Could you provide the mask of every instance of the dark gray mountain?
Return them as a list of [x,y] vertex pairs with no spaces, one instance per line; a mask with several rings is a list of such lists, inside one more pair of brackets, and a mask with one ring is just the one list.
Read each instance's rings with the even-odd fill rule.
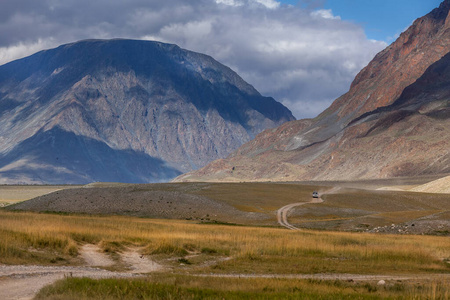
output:
[[87,40],[40,52],[28,57],[0,66],[0,183],[85,183],[95,181],[151,182],[168,180],[184,172],[199,168],[211,161],[226,156],[260,132],[294,119],[290,111],[272,98],[262,96],[234,72],[208,56],[181,49],[177,46],[158,42],[127,40]]

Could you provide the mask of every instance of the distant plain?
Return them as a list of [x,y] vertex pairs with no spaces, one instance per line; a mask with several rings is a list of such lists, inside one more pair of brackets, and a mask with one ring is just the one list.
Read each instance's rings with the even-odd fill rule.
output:
[[193,183],[141,184],[95,183],[84,186],[46,186],[0,186],[0,201],[12,203],[11,199],[17,190],[23,201],[27,195],[38,197],[32,200],[10,206],[6,209],[43,212],[120,215],[164,219],[192,220],[205,223],[218,223],[278,227],[276,211],[287,204],[310,201],[312,192],[317,190],[322,196],[324,203],[310,204],[293,209],[289,214],[290,223],[301,228],[346,231],[376,231],[378,227],[395,226],[395,232],[384,227],[377,230],[392,233],[399,233],[399,225],[408,226],[408,231],[403,227],[401,233],[432,234],[444,234],[449,230],[450,194],[412,192],[408,191],[439,179],[439,176],[355,181],[296,182],[274,183]]

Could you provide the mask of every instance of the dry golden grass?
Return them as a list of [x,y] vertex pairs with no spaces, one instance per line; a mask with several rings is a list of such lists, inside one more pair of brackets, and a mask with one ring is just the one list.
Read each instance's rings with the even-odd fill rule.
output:
[[[332,230],[361,231],[368,229],[372,229],[378,226],[388,226],[392,224],[400,225],[405,224],[418,224],[425,219],[432,220],[436,223],[429,230],[424,227],[420,229],[430,234],[440,226],[439,220],[445,228],[441,230],[448,230],[448,219],[446,217],[450,211],[450,196],[443,194],[427,194],[408,192],[380,191],[349,189],[343,188],[338,193],[322,195],[324,202],[317,204],[310,204],[296,208],[290,214],[290,223],[301,227]],[[407,229],[411,232],[421,233],[417,227],[415,232],[412,228]]]
[[134,245],[146,247],[146,253],[181,257],[188,251],[201,253],[203,248],[213,256],[217,254],[231,256],[230,260],[219,262],[211,266],[192,265],[192,271],[220,273],[289,273],[293,274],[331,272],[341,273],[378,274],[402,274],[432,272],[450,272],[449,264],[443,260],[450,258],[450,239],[445,237],[423,236],[397,236],[331,232],[296,232],[280,229],[196,224],[189,221],[155,220],[126,217],[86,216],[25,213],[15,213],[0,211],[0,263],[14,264],[21,263],[76,263],[77,247],[83,243],[100,243],[104,245]]
[[306,202],[310,200],[313,191],[327,191],[329,187],[309,185],[270,183],[211,183],[202,189],[190,193],[207,197],[219,201],[224,202],[244,211],[255,212],[270,213],[288,204],[299,202]]

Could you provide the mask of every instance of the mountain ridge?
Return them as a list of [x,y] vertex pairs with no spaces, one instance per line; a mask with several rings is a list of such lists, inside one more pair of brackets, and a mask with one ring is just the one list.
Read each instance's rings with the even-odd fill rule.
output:
[[[202,166],[208,162],[228,154],[263,130],[294,119],[289,110],[272,98],[264,97],[229,68],[222,65],[209,56],[182,49],[175,45],[146,41],[116,39],[112,40],[87,40],[64,45],[0,66],[0,162],[0,182],[14,182],[18,179],[34,182],[34,178],[42,178],[37,182],[50,183],[87,183],[93,181],[122,181],[139,182],[162,181]],[[68,137],[80,152],[85,145],[98,145],[97,151],[85,150],[87,161],[92,154],[101,160],[101,148],[109,155],[105,160],[109,161],[110,172],[134,173],[142,175],[127,178],[120,175],[111,177],[104,171],[97,170],[94,177],[81,173],[77,164],[82,164],[75,153],[63,153],[43,142],[48,149],[40,148],[40,152],[53,151],[53,157],[66,157],[65,161],[46,161],[46,167],[51,169],[54,175],[38,176],[41,166],[28,171],[25,161],[32,165],[40,154],[30,157],[30,152],[22,152],[20,144],[39,133],[49,133],[54,141]],[[148,173],[158,175],[152,171],[151,162],[158,161],[154,169],[166,170],[170,177],[147,176],[141,171],[139,161],[128,157],[123,151],[133,151],[139,158],[142,154],[148,156]],[[5,159],[12,150],[23,155],[9,161]],[[125,159],[134,167],[126,171],[119,158]],[[65,182],[63,178],[80,178],[80,182]],[[21,159],[23,163],[12,171]]]

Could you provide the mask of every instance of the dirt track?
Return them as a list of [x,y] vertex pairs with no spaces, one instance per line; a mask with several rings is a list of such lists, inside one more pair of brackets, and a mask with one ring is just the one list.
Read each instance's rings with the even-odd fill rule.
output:
[[0,265],[0,299],[4,300],[11,299],[32,299],[41,288],[65,277],[115,278],[128,278],[140,276],[143,274],[161,270],[162,266],[139,254],[136,249],[128,249],[120,256],[125,266],[130,270],[123,272],[115,272],[97,268],[101,266],[110,266],[116,263],[106,255],[100,252],[98,246],[94,245],[84,245],[81,249],[81,256],[85,260],[86,266],[80,267],[60,267],[50,266]]
[[30,266],[16,265],[12,266],[0,265],[0,299],[32,299],[39,290],[43,287],[65,277],[71,277],[110,278],[123,278],[137,276],[127,272],[113,272],[97,268],[87,267],[60,267],[38,266]]
[[290,210],[295,207],[307,204],[316,203],[321,203],[324,201],[320,198],[314,198],[314,199],[308,202],[295,203],[287,205],[281,208],[277,211],[277,219],[279,224],[289,229],[294,230],[300,230],[300,229],[292,225],[288,222],[287,217],[289,210]]
[[[290,210],[295,207],[300,206],[307,204],[313,204],[320,203],[324,202],[322,198],[320,198],[322,195],[321,193],[319,198],[314,198],[311,201],[307,202],[303,202],[290,204],[285,206],[281,208],[277,211],[277,219],[279,224],[289,229],[294,230],[301,230],[288,222],[287,217]],[[339,187],[335,187],[326,192],[327,193],[331,193],[335,192],[340,189]]]

